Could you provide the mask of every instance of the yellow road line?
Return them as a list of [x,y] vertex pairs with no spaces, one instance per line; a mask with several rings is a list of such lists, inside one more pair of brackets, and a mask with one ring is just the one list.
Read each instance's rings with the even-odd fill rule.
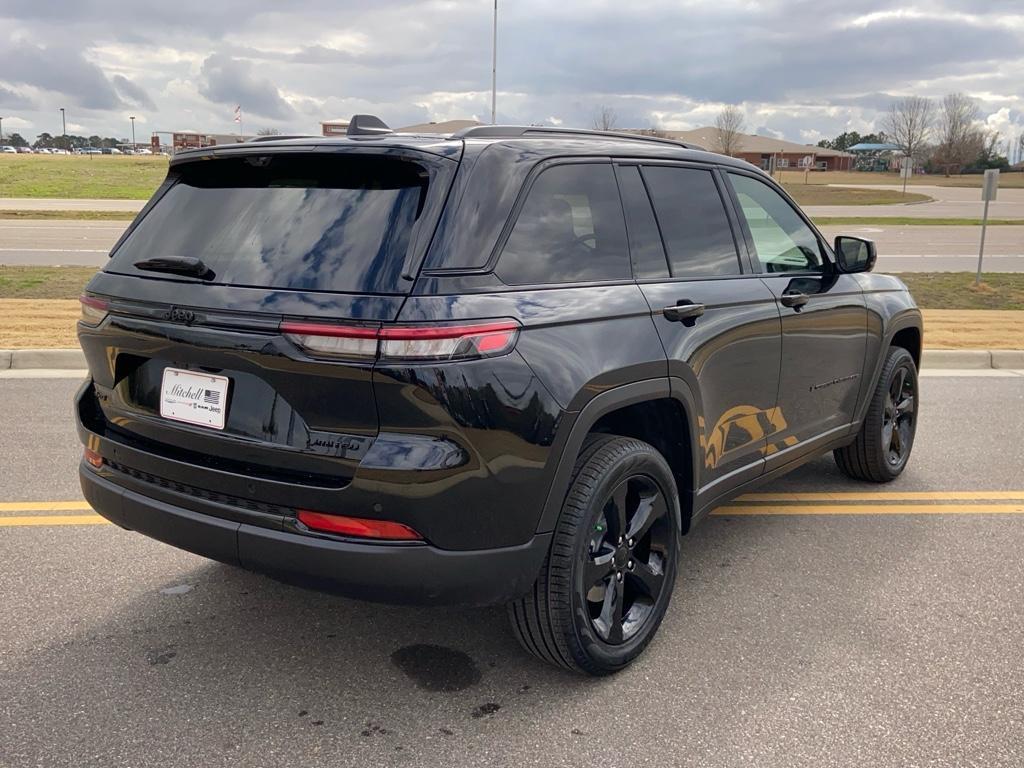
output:
[[92,511],[91,505],[82,500],[76,501],[54,501],[32,502],[16,502],[0,503],[0,512],[24,512],[47,511]]
[[1024,500],[1024,490],[1005,491],[896,491],[810,492],[775,493],[769,492],[746,494],[737,498],[736,502],[796,502],[819,501],[914,501],[1011,500]]
[[87,525],[97,525],[108,524],[109,521],[97,514],[79,514],[77,515],[48,515],[14,516],[0,517],[0,527],[49,526]]
[[906,504],[874,505],[841,504],[837,505],[759,505],[725,506],[717,508],[712,514],[721,516],[734,515],[750,516],[797,515],[868,515],[935,514],[962,515],[985,514],[1024,514],[1024,502],[1015,504]]

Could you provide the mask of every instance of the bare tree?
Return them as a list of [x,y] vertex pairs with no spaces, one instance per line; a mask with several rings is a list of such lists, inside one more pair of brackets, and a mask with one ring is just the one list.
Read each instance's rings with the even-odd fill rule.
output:
[[952,93],[945,96],[939,108],[937,123],[937,145],[934,157],[935,164],[941,166],[948,177],[953,172],[959,173],[964,166],[978,158],[984,150],[987,137],[985,131],[977,125],[980,116],[980,112],[976,102],[964,93]]
[[742,144],[745,121],[742,111],[737,106],[729,105],[722,110],[717,116],[715,122],[717,149],[721,154],[732,156],[740,151]]
[[611,107],[603,105],[596,110],[593,121],[593,129],[600,130],[611,131],[616,129],[618,118],[616,111]]
[[276,128],[272,127],[265,127],[257,130],[256,134],[259,136],[269,136],[282,135],[282,131]]
[[935,110],[933,102],[925,97],[908,96],[893,103],[883,121],[885,131],[890,141],[901,148],[904,154],[916,158],[921,158],[932,132]]

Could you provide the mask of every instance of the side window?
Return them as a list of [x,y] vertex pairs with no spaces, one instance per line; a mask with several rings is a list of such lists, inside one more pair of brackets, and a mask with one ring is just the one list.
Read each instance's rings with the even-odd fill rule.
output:
[[666,166],[646,166],[643,170],[667,252],[672,277],[709,277],[741,274],[739,259],[726,211],[711,171],[693,168]]
[[635,278],[665,278],[669,276],[668,266],[661,238],[649,197],[637,166],[619,166],[617,172],[629,237],[629,244]]
[[498,261],[496,273],[503,282],[512,285],[578,282],[626,279],[631,277],[622,207],[612,165],[605,163],[583,163],[555,166],[544,170],[535,180]]
[[770,273],[798,271],[821,271],[823,263],[820,244],[814,233],[786,200],[767,184],[748,176],[730,173],[729,177],[739,200],[740,206],[754,242],[758,259],[764,271]]

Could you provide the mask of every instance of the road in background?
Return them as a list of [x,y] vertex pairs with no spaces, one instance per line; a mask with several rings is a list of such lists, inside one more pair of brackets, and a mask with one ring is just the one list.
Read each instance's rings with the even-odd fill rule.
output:
[[[597,765],[795,768],[831,765],[1017,768],[1024,762],[1024,669],[1019,660],[1024,638],[1024,514],[969,514],[984,507],[1019,508],[1024,500],[1024,377],[922,378],[922,419],[911,464],[899,482],[885,486],[849,482],[825,457],[760,490],[761,498],[792,511],[810,511],[821,502],[790,494],[855,492],[866,498],[846,509],[869,514],[712,516],[685,539],[676,593],[658,637],[638,664],[611,678],[583,679],[546,667],[518,649],[501,609],[407,608],[370,605],[284,586],[266,578],[208,561],[109,525],[7,526],[2,520],[25,513],[26,502],[80,499],[75,474],[80,450],[69,415],[74,380],[0,380],[0,423],[26,426],[0,432],[0,627],[0,764],[12,768],[41,765],[303,766],[530,766]],[[894,514],[893,492],[917,493],[917,507],[950,514]]]
[[[981,219],[983,206],[980,188],[970,188],[912,185],[907,188],[908,192],[924,194],[934,198],[933,202],[908,204],[828,206],[804,206],[803,210],[811,217],[860,217],[864,216],[930,218],[962,218]],[[993,219],[1024,219],[1024,188],[1003,188],[998,191],[997,200],[990,203],[989,217]],[[867,185],[844,184],[831,186],[892,190],[902,188],[889,185]]]
[[[26,220],[0,220],[0,264],[19,265],[73,265],[100,266],[106,261],[109,250],[130,222],[106,221]],[[876,240],[880,254],[879,271],[971,271],[976,263],[980,228],[952,226],[909,226],[897,227],[865,225],[825,226],[823,231],[830,239],[839,233],[860,235]],[[1024,272],[1024,226],[991,226],[987,232],[985,271]]]

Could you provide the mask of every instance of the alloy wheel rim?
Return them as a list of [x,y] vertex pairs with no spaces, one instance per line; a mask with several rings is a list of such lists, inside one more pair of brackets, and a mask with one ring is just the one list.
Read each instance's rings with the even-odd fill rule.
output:
[[670,556],[670,520],[667,501],[659,486],[649,477],[638,475],[624,479],[610,493],[593,525],[583,555],[580,584],[584,608],[588,612],[592,628],[601,640],[612,645],[622,644],[637,635],[652,616],[663,589]]
[[889,385],[886,395],[883,411],[882,446],[888,463],[892,466],[898,466],[907,459],[912,444],[914,432],[914,421],[916,413],[916,389],[914,380],[907,367],[903,366],[897,369]]

